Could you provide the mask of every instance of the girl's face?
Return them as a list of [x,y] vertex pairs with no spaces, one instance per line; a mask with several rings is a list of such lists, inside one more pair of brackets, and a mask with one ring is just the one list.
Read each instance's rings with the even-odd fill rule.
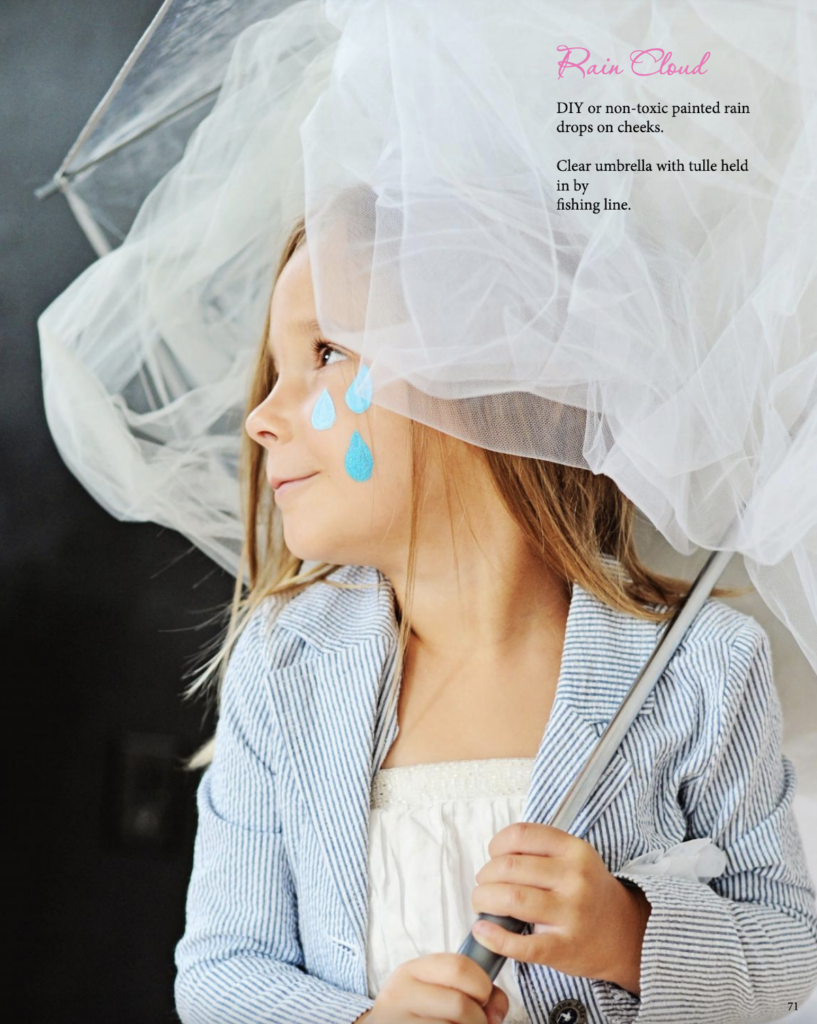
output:
[[410,510],[410,447],[409,420],[366,401],[365,381],[350,393],[351,408],[346,395],[359,372],[367,370],[353,352],[333,346],[317,325],[308,249],[305,243],[296,251],[277,280],[271,302],[268,347],[279,375],[272,391],[248,416],[245,427],[251,437],[267,450],[266,469],[268,481],[310,477],[275,491],[273,498],[281,511],[286,545],[296,557],[341,565],[352,564],[372,565],[386,570],[401,558],[407,544]]

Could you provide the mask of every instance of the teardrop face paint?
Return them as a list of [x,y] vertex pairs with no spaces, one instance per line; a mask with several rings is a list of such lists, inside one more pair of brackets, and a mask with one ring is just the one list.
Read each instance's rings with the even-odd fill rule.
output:
[[335,423],[336,417],[334,403],[328,390],[325,386],[313,409],[311,420],[312,426],[318,430],[324,430],[329,428]]
[[[355,430],[346,453],[344,465],[349,476],[359,482],[364,482],[371,477],[373,466],[372,454],[359,432]],[[346,392],[345,399],[347,407],[356,413],[363,413],[370,407],[372,398],[372,382],[368,367],[361,363],[356,375]]]
[[372,473],[373,465],[372,454],[359,432],[355,429],[346,453],[344,464],[348,475],[356,481],[363,482],[369,479]]
[[[371,452],[359,432],[355,429],[343,461],[347,473],[352,479],[363,483],[371,477],[373,469],[373,460]],[[355,413],[362,414],[370,407],[372,398],[372,383],[368,368],[362,363],[355,377],[345,392],[345,401],[348,408]],[[312,410],[311,425],[318,430],[329,429],[336,421],[336,412],[331,396],[325,387]]]
[[346,392],[345,399],[347,405],[354,413],[363,413],[369,408],[372,398],[372,382],[368,367],[361,363],[356,375]]

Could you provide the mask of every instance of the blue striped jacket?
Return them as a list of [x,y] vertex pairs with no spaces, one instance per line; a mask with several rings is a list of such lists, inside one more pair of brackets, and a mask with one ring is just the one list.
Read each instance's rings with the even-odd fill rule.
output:
[[[315,583],[285,603],[269,597],[250,619],[236,645],[224,681],[213,763],[203,772],[198,791],[198,825],[184,934],[176,947],[176,1005],[183,1024],[349,1024],[371,1006],[366,971],[369,800],[371,783],[398,731],[395,709],[385,717],[389,690],[400,683],[395,669],[398,628],[390,582],[374,567],[342,566],[330,578],[367,587],[345,590]],[[513,969],[532,1022],[548,1024],[554,1004],[573,997],[586,1007],[588,1024],[652,1024],[696,1021],[723,1024],[769,1021],[788,1014],[789,1003],[804,1002],[817,984],[817,918],[815,892],[792,808],[796,782],[794,767],[781,750],[782,714],[773,678],[768,635],[755,619],[709,597],[631,727],[570,832],[590,842],[616,876],[643,889],[652,907],[643,943],[640,998],[605,981],[569,976],[545,966],[513,961]],[[663,625],[615,611],[574,583],[555,699],[534,765],[523,819],[546,822],[558,805],[653,648]],[[642,876],[617,870],[630,858],[695,837],[710,837],[728,856],[726,871],[707,885],[672,876]]]

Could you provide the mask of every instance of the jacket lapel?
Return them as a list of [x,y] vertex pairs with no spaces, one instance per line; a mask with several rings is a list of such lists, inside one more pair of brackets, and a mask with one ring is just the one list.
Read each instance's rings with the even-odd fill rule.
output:
[[327,653],[319,660],[298,662],[281,669],[271,676],[271,695],[292,772],[324,852],[326,871],[332,876],[341,901],[352,924],[354,937],[363,946],[367,920],[368,832],[373,736],[379,675],[377,667],[385,653],[383,642],[379,640],[361,645],[359,649]]
[[[315,584],[282,610],[277,625],[301,637],[307,645],[302,657],[272,672],[269,691],[292,770],[325,854],[326,869],[333,879],[359,951],[365,951],[368,913],[368,836],[372,779],[399,730],[394,699],[388,721],[379,720],[390,689],[399,685],[394,668],[398,631],[392,586],[376,569],[345,565],[331,575],[331,579],[369,586],[367,590],[343,590]],[[553,815],[655,645],[660,625],[610,608],[574,582],[558,682],[550,717],[535,762],[522,820],[547,822]],[[634,768],[619,747],[569,832],[581,838],[620,791]],[[640,709],[639,718],[653,713],[655,690]]]
[[[656,645],[661,625],[611,608],[574,582],[567,622],[557,689],[549,720],[535,760],[523,818],[527,821],[550,821]],[[581,838],[620,792],[634,767],[620,746],[608,764],[591,795],[568,831]],[[653,714],[656,694],[654,688],[639,711],[638,719]]]
[[[378,702],[383,693],[382,676],[394,662],[398,630],[390,585],[376,570],[351,565],[333,573],[331,579],[370,586],[369,590],[342,590],[316,584],[284,608],[276,624],[307,641],[302,657],[274,671],[269,678],[270,696],[292,771],[325,856],[325,863],[349,920],[358,949],[365,949],[368,908],[368,826]],[[328,921],[337,918],[327,912]]]

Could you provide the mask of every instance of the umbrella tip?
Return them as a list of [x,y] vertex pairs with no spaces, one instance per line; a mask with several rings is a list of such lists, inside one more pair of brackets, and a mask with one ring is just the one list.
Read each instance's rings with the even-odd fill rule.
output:
[[62,179],[55,175],[50,181],[34,190],[34,195],[38,200],[42,200],[48,198],[52,195],[61,190],[62,183]]

